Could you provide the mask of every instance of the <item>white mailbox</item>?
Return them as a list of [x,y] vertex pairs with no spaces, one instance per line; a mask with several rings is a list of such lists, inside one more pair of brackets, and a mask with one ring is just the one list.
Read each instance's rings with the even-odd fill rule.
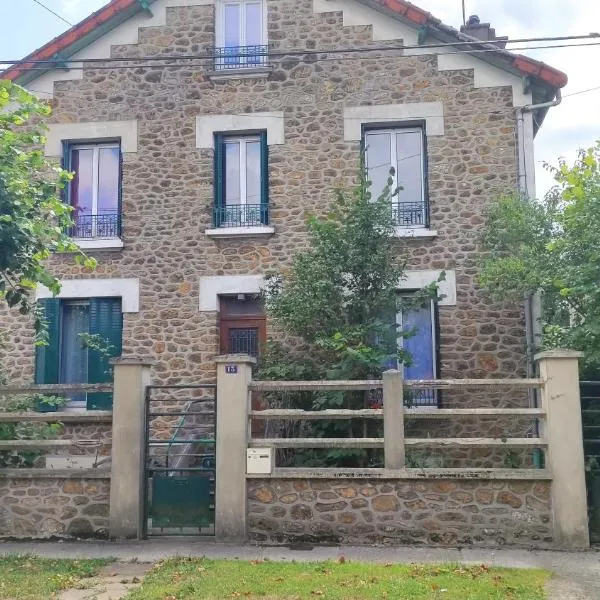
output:
[[251,448],[247,450],[247,474],[272,474],[274,467],[274,448]]

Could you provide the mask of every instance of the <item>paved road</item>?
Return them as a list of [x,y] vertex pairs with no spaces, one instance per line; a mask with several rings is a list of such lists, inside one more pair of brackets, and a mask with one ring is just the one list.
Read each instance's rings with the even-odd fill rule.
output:
[[151,563],[171,556],[185,556],[253,560],[257,559],[310,561],[335,560],[342,555],[351,560],[370,562],[426,563],[455,562],[522,568],[544,568],[556,573],[550,588],[551,600],[600,600],[600,552],[593,550],[582,552],[534,551],[515,549],[477,549],[473,548],[455,549],[412,547],[345,547],[341,546],[296,548],[280,547],[260,547],[249,545],[233,545],[219,544],[211,540],[172,538],[164,538],[137,542],[0,542],[0,554],[13,553],[27,553],[52,558],[90,558],[111,557],[123,561],[135,560],[144,563]]

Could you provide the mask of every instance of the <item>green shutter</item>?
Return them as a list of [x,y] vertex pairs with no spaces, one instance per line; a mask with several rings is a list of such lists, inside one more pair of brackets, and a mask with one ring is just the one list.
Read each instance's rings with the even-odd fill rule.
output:
[[[90,348],[88,358],[88,383],[108,383],[112,381],[112,371],[109,358],[120,356],[122,351],[122,314],[120,298],[91,298],[90,303],[90,334],[98,336],[106,344],[110,346],[110,356]],[[108,410],[112,408],[112,401],[113,397],[111,393],[90,393],[87,397],[87,410]]]
[[[36,346],[35,363],[35,384],[59,384],[60,331],[60,320],[61,308],[59,299],[51,298],[39,300],[38,303],[43,314],[43,319],[45,320],[47,332],[47,344],[43,346]],[[57,407],[41,404],[37,407],[40,412],[55,412]]]
[[269,152],[268,149],[267,132],[263,130],[260,135],[261,147],[261,223],[268,226],[269,220],[269,177],[268,156]]
[[223,209],[225,205],[225,147],[223,134],[217,133],[214,136],[214,215],[213,222],[215,227],[220,227],[223,220]]
[[118,206],[117,229],[117,233],[119,237],[122,237],[122,226],[123,204],[123,154],[121,146],[119,146],[119,162],[118,185]]

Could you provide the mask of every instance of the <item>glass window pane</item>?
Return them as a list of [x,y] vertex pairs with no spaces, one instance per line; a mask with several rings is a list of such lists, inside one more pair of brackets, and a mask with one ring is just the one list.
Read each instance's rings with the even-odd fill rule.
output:
[[420,131],[408,131],[406,132],[397,132],[396,137],[398,186],[401,188],[398,195],[398,200],[402,202],[421,203],[423,198],[423,177],[422,136]]
[[249,46],[256,46],[262,44],[262,28],[263,24],[262,13],[262,4],[259,2],[255,3],[249,3],[245,5],[245,41],[244,45]]
[[94,151],[91,149],[73,149],[71,153],[71,170],[75,172],[71,185],[70,198],[71,204],[75,209],[74,219],[80,215],[92,215],[93,191],[93,157]]
[[[65,303],[63,307],[60,353],[60,383],[88,383],[88,352],[81,334],[89,334],[89,305],[82,303]],[[85,394],[71,395],[71,401],[85,401]]]
[[241,201],[240,180],[240,142],[225,142],[225,201],[226,205],[239,205]]
[[98,212],[99,215],[110,213],[113,214],[118,214],[119,182],[119,169],[120,155],[119,148],[99,148],[99,155]]
[[403,346],[405,350],[409,352],[412,358],[412,366],[405,366],[405,377],[410,380],[419,379],[435,379],[434,352],[434,343],[432,327],[432,310],[430,305],[422,308],[404,312],[402,316],[403,331],[412,331],[414,335],[403,340]]
[[261,200],[261,145],[259,141],[255,141],[246,143],[246,203],[250,205],[259,205]]
[[224,8],[224,47],[237,47],[242,45],[242,40],[240,39],[241,27],[241,4],[226,4]]
[[370,190],[373,199],[377,199],[386,186],[390,171],[392,167],[391,160],[391,154],[390,133],[368,133],[365,140],[366,144],[366,159],[368,171],[368,176],[372,183]]

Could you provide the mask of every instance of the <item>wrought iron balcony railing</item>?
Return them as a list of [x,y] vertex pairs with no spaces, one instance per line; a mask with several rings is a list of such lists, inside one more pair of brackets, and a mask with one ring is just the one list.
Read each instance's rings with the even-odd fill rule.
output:
[[428,208],[426,202],[396,202],[392,204],[392,216],[397,227],[410,227],[423,228],[428,226]]
[[121,237],[121,232],[122,216],[118,213],[108,213],[96,215],[73,215],[74,224],[69,230],[69,236],[74,238],[89,239],[112,239]]
[[229,227],[242,227],[268,225],[268,208],[263,205],[227,205],[229,206],[217,207],[214,208],[214,223],[216,227],[226,228]]
[[268,45],[255,45],[253,46],[223,47],[219,48],[214,48],[215,70],[225,70],[231,69],[254,68],[268,65]]

